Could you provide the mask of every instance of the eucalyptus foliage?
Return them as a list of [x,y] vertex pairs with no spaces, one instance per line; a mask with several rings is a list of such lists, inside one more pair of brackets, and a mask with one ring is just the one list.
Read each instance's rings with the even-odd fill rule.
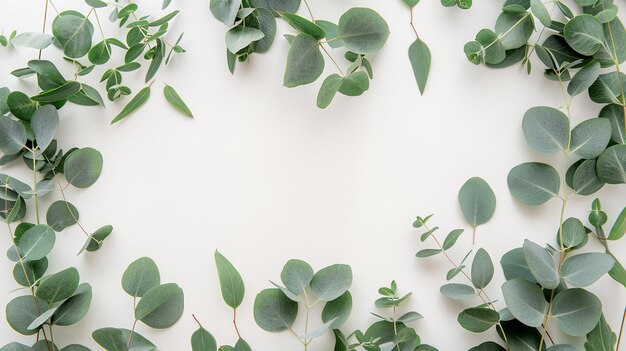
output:
[[[245,62],[255,53],[266,53],[274,42],[277,32],[277,19],[284,20],[296,33],[284,35],[290,47],[286,61],[286,66],[283,81],[284,86],[291,88],[313,83],[318,80],[323,73],[328,59],[336,67],[336,72],[326,77],[320,86],[316,104],[320,108],[327,108],[338,93],[348,96],[360,96],[369,89],[370,80],[373,79],[373,72],[369,57],[379,51],[385,44],[389,35],[389,27],[385,20],[374,10],[367,8],[351,8],[341,15],[337,23],[315,18],[309,4],[305,1],[310,20],[296,13],[301,6],[301,0],[270,1],[260,0],[210,0],[210,9],[215,18],[225,24],[228,30],[225,36],[226,52],[226,61],[230,72],[234,73],[236,64]],[[344,68],[332,53],[336,50],[343,50],[345,59]]]

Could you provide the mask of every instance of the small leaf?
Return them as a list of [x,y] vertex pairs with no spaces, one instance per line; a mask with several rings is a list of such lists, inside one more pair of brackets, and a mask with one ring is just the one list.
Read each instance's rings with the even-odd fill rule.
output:
[[164,95],[167,101],[177,110],[186,116],[193,118],[193,115],[191,111],[182,99],[178,94],[174,88],[168,85],[165,85],[164,90]]
[[514,197],[521,202],[530,206],[535,206],[543,204],[553,197],[557,196],[560,188],[560,182],[559,175],[553,167],[543,163],[537,163],[532,162],[521,164],[513,168],[509,173],[507,180],[509,189]]
[[525,240],[523,248],[527,264],[532,274],[540,285],[545,289],[556,289],[560,283],[560,279],[554,259],[546,249],[529,240]]
[[72,267],[51,275],[44,277],[35,291],[35,295],[39,298],[51,304],[60,301],[64,300],[72,296],[78,287],[79,283],[79,274],[76,268]]
[[191,339],[192,351],[217,351],[217,346],[216,341],[212,334],[205,329],[201,327],[195,331],[192,335]]
[[571,152],[575,153],[585,159],[592,159],[597,157],[606,149],[611,137],[611,125],[609,120],[604,118],[594,118],[585,121],[576,126],[572,131],[571,148]]
[[39,108],[33,115],[31,119],[31,126],[34,134],[37,141],[37,145],[41,151],[46,149],[52,141],[59,125],[59,118],[57,110],[53,105],[46,105]]
[[254,318],[257,324],[263,329],[270,332],[277,332],[286,330],[290,328],[294,322],[296,318],[298,310],[298,304],[288,298],[278,289],[265,289],[256,296],[254,304]]
[[230,52],[234,54],[238,53],[241,50],[248,46],[252,43],[261,39],[266,35],[258,29],[250,27],[237,26],[233,28],[228,31],[225,38],[227,47]]
[[463,229],[455,229],[450,232],[446,237],[442,246],[443,250],[447,250],[453,247],[453,246],[457,241],[460,236],[464,231]]
[[340,18],[338,24],[338,37],[349,51],[359,54],[370,54],[380,50],[385,44],[390,33],[388,25],[384,19],[376,12],[367,8],[352,8],[344,13]]
[[604,34],[601,22],[594,16],[586,14],[582,14],[574,17],[566,24],[563,32],[565,39],[572,48],[581,54],[589,56],[596,53],[604,43]]
[[311,282],[314,276],[314,272],[310,265],[302,260],[292,259],[287,262],[284,266],[281,273],[281,280],[287,289],[296,296],[302,294]]
[[599,62],[594,62],[580,69],[572,78],[572,79],[568,85],[567,90],[570,95],[575,96],[583,92],[589,88],[596,80],[599,76],[601,70],[601,66]]
[[342,84],[342,77],[337,74],[332,74],[325,79],[322,84],[319,91],[317,99],[317,106],[322,109],[328,107],[334,98]]
[[476,333],[484,332],[499,322],[499,316],[498,312],[488,308],[480,307],[475,308],[469,308],[460,313],[458,317],[458,321],[461,326],[467,330]]
[[184,307],[184,297],[182,289],[172,282],[154,287],[145,293],[135,308],[135,318],[149,326],[156,329],[163,329],[171,327],[179,320],[183,313]]
[[87,147],[74,151],[68,155],[64,162],[63,171],[67,181],[74,186],[78,188],[86,188],[94,184],[99,177],[102,171],[103,160],[100,152],[92,148]]
[[347,290],[345,293],[336,299],[326,303],[322,311],[322,315],[321,315],[323,323],[329,323],[329,329],[337,329],[341,327],[348,319],[350,315],[352,308],[352,296]]
[[477,296],[475,289],[469,285],[457,283],[448,283],[450,284],[443,285],[440,289],[441,294],[451,299],[459,300],[463,300],[471,298]]
[[55,232],[49,225],[37,225],[28,229],[20,238],[18,246],[22,253],[22,259],[29,261],[36,261],[45,257],[53,248],[55,241]]
[[621,239],[624,235],[626,231],[626,207],[624,207],[618,216],[613,225],[607,238],[609,240],[617,240]]
[[227,305],[235,309],[241,305],[245,292],[245,288],[244,283],[239,273],[229,260],[217,251],[216,251],[214,255],[219,278],[222,296]]
[[150,95],[150,86],[147,86],[139,91],[128,103],[122,110],[111,122],[111,124],[116,123],[125,118],[134,112],[144,104],[148,99]]
[[322,301],[331,301],[336,299],[345,293],[350,287],[352,283],[352,269],[347,265],[336,264],[322,269],[315,274],[312,279],[310,285],[310,289],[317,298]]
[[322,73],[324,68],[325,62],[319,48],[319,44],[317,40],[308,34],[302,33],[296,36],[291,44],[288,55],[286,68],[284,76],[284,85],[287,87],[294,87],[311,83],[315,81]]
[[474,177],[466,181],[459,191],[458,198],[464,216],[468,223],[474,228],[487,222],[491,219],[495,211],[496,205],[496,198],[494,192],[486,181],[478,177]]
[[27,140],[26,132],[24,126],[18,121],[16,121],[7,116],[0,116],[0,150],[6,155],[11,155],[16,154],[22,150]]
[[129,265],[122,276],[122,287],[125,292],[134,297],[141,297],[151,289],[160,285],[160,274],[156,264],[150,257],[143,257],[136,260]]
[[427,45],[422,41],[423,40],[418,39],[409,47],[409,58],[417,84],[421,94],[423,94],[425,89],[429,74],[431,61],[431,53]]
[[626,183],[626,145],[622,144],[623,145],[615,145],[608,148],[598,157],[596,168],[598,176],[602,182],[610,184],[619,184]]
[[473,260],[472,264],[471,273],[471,279],[473,284],[476,288],[481,289],[485,288],[491,281],[493,277],[494,273],[494,267],[491,259],[488,253],[484,249],[480,248],[476,253]]

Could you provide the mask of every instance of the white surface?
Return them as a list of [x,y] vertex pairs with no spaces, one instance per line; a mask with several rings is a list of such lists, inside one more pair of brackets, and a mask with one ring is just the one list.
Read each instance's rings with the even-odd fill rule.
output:
[[[408,12],[401,1],[311,1],[316,17],[334,20],[351,6],[372,6],[385,17],[393,31],[385,48],[372,59],[375,73],[369,92],[358,98],[337,97],[328,110],[318,110],[314,102],[319,84],[293,89],[281,87],[287,45],[279,36],[269,54],[253,56],[250,63],[238,66],[233,78],[225,68],[224,26],[212,17],[206,1],[173,1],[183,11],[172,29],[186,32],[183,43],[189,52],[177,58],[159,77],[148,105],[123,123],[110,127],[109,122],[122,105],[110,105],[107,110],[71,107],[62,110],[61,147],[92,146],[102,151],[105,161],[102,177],[87,191],[70,190],[69,199],[80,209],[82,225],[91,229],[111,223],[116,229],[100,252],[76,257],[85,237],[74,227],[59,235],[49,272],[76,264],[84,281],[92,283],[95,294],[89,315],[75,328],[56,328],[57,343],[81,342],[97,349],[90,337],[91,331],[104,326],[131,327],[133,303],[118,285],[124,268],[138,256],[151,256],[159,264],[164,282],[178,282],[186,292],[185,316],[169,331],[154,331],[142,325],[137,330],[166,350],[189,350],[189,336],[197,328],[190,315],[194,312],[221,343],[234,343],[230,312],[221,300],[212,254],[217,248],[232,260],[245,278],[247,293],[239,317],[240,330],[256,351],[302,349],[289,333],[268,334],[256,326],[252,317],[254,295],[278,278],[283,264],[290,258],[306,259],[317,269],[340,262],[353,266],[354,311],[345,330],[365,327],[375,319],[371,315],[377,288],[397,279],[402,292],[415,292],[407,307],[418,311],[426,317],[415,324],[422,339],[444,351],[465,350],[496,334],[473,335],[457,325],[456,316],[467,304],[447,301],[438,293],[449,267],[441,257],[419,262],[413,254],[423,247],[411,225],[415,215],[435,213],[433,223],[447,230],[465,226],[455,196],[466,178],[477,175],[486,179],[497,193],[498,205],[494,219],[478,229],[477,246],[486,247],[497,264],[502,253],[522,244],[524,238],[553,243],[561,203],[555,199],[540,208],[523,208],[510,197],[505,177],[512,166],[529,160],[545,160],[560,166],[561,159],[537,155],[525,145],[520,126],[524,110],[536,105],[560,106],[562,102],[558,86],[541,78],[539,69],[530,77],[517,67],[497,71],[474,66],[466,61],[461,47],[481,28],[493,26],[500,7],[492,1],[477,1],[470,11],[442,8],[437,0],[421,2],[415,10],[416,26],[434,54],[426,96],[419,96],[405,51],[414,38],[408,23]],[[0,22],[4,30],[39,31],[44,1],[3,1]],[[626,302],[626,292],[606,276],[591,289],[604,299],[608,321],[616,329]],[[0,85],[26,89],[32,82],[21,82],[7,73],[35,57],[35,50],[0,48]],[[164,81],[176,87],[195,113],[195,120],[184,119],[169,107],[160,93]],[[599,194],[612,222],[626,197],[625,187],[607,186]],[[0,302],[2,306],[22,292],[13,292],[12,264],[0,258]],[[582,96],[573,108],[576,121],[596,115],[600,108]],[[585,219],[592,197],[572,200],[567,214]],[[0,324],[0,345],[15,340],[32,342],[32,338],[17,337],[2,317]],[[471,235],[464,235],[452,255],[460,259],[471,244]],[[331,338],[326,336],[311,344],[310,351],[329,351]],[[488,294],[498,296],[503,277],[499,268]],[[624,242],[612,246],[624,262]],[[13,174],[24,174],[21,165],[1,170]],[[56,49],[48,49],[43,58],[57,57]],[[57,1],[60,10],[77,1]],[[142,77],[127,80],[139,89]],[[9,245],[4,235],[2,251]]]

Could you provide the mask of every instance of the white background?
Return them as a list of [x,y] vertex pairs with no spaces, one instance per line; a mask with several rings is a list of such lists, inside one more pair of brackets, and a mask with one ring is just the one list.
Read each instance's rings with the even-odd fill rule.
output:
[[[107,109],[69,107],[62,110],[62,125],[58,138],[63,148],[91,146],[100,150],[105,158],[103,175],[91,189],[69,191],[69,200],[80,209],[82,225],[92,230],[109,223],[116,229],[99,252],[76,256],[85,238],[76,226],[61,233],[51,257],[50,273],[74,264],[80,270],[82,280],[94,285],[94,298],[89,315],[74,328],[56,328],[55,336],[60,346],[77,341],[97,349],[90,332],[104,326],[131,327],[133,301],[120,289],[120,278],[126,266],[137,257],[150,256],[159,264],[164,282],[176,282],[185,290],[186,306],[183,318],[170,330],[156,332],[142,325],[137,331],[153,340],[163,350],[186,350],[195,325],[190,314],[195,313],[222,344],[235,342],[229,309],[222,302],[212,255],[217,248],[232,260],[245,278],[247,294],[239,313],[241,333],[257,351],[302,349],[289,333],[271,334],[257,328],[251,315],[255,293],[269,286],[268,279],[278,280],[282,266],[289,258],[302,258],[318,269],[337,262],[352,265],[354,310],[345,330],[367,327],[372,321],[377,288],[396,278],[402,291],[415,293],[406,307],[421,312],[426,318],[414,324],[424,341],[445,351],[465,350],[496,334],[473,335],[456,324],[457,313],[478,301],[452,303],[438,293],[449,267],[441,256],[420,262],[413,255],[420,249],[433,246],[421,243],[411,224],[416,215],[436,214],[432,222],[441,227],[440,237],[456,227],[467,228],[457,203],[457,191],[469,176],[485,177],[497,194],[498,206],[493,220],[478,229],[477,246],[487,248],[496,264],[503,253],[522,244],[524,237],[540,243],[554,243],[560,206],[558,199],[538,208],[525,208],[513,200],[506,186],[506,175],[515,164],[540,159],[563,169],[561,156],[545,157],[526,147],[520,127],[524,110],[537,105],[562,106],[559,86],[542,78],[539,68],[530,77],[518,66],[499,71],[475,66],[466,61],[461,47],[482,27],[492,27],[499,11],[499,2],[478,0],[470,11],[443,8],[436,0],[422,1],[415,10],[416,27],[433,52],[433,65],[425,96],[419,95],[407,57],[407,49],[414,38],[408,23],[409,13],[400,0],[310,0],[317,18],[337,21],[342,12],[355,5],[375,8],[388,21],[392,33],[385,48],[372,58],[375,76],[369,91],[357,99],[338,96],[328,110],[319,110],[314,104],[319,83],[294,89],[281,87],[288,44],[278,36],[270,53],[254,56],[231,77],[225,64],[224,26],[211,16],[207,1],[173,1],[182,12],[172,27],[172,42],[180,31],[186,32],[183,44],[189,52],[177,58],[158,78],[148,104],[124,122],[109,127],[109,123],[122,104],[109,104]],[[5,31],[40,31],[44,0],[1,1],[0,25]],[[8,74],[36,56],[35,50],[0,48],[0,86],[32,91],[33,79],[21,81]],[[626,300],[625,290],[606,276],[590,289],[602,296],[608,321],[617,329]],[[160,92],[165,81],[175,87],[196,114],[193,120],[178,115],[165,101]],[[598,194],[612,222],[626,199],[625,187],[607,186]],[[19,294],[11,275],[12,264],[5,258],[0,260],[0,302],[2,306]],[[575,121],[596,116],[599,108],[583,94],[573,105]],[[567,215],[585,219],[593,197],[572,199]],[[33,342],[14,333],[3,318],[0,322],[0,345],[15,340]],[[460,260],[472,244],[468,229],[451,255]],[[64,72],[71,75],[71,67],[59,61],[60,53],[52,47],[42,57],[57,61]],[[503,277],[499,267],[488,294],[499,297]],[[331,350],[330,335],[313,342],[310,351]],[[29,180],[22,164],[1,170]],[[82,1],[58,0],[54,2],[61,11]],[[624,242],[612,245],[622,261],[626,260]],[[128,80],[137,91],[144,77],[131,74]],[[105,25],[108,36],[119,35],[114,26]],[[158,10],[160,1],[141,1]],[[8,237],[3,235],[2,252],[9,247]],[[278,35],[292,31],[281,23]],[[335,73],[329,63],[326,74]],[[100,11],[105,23],[108,13]]]

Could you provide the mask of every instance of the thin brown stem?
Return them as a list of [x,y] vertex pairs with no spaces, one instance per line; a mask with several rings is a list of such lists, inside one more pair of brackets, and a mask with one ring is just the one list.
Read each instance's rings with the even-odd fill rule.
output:
[[626,317],[626,309],[625,307],[624,313],[622,317],[621,325],[619,334],[617,342],[616,351],[619,351],[621,343],[624,330],[625,323]]
[[204,328],[203,327],[201,323],[197,317],[196,318],[195,314],[192,314],[192,318],[193,318],[200,328]]
[[241,339],[241,335],[237,324],[237,309],[235,308],[233,308],[233,322],[234,328],[239,339]]
[[409,9],[410,13],[410,22],[409,22],[412,29],[418,41],[420,39],[419,36],[419,35],[414,24],[414,19],[413,8],[411,8]]
[[304,2],[311,18],[313,22],[315,22],[315,18],[312,11],[310,6],[307,0],[304,0]]

